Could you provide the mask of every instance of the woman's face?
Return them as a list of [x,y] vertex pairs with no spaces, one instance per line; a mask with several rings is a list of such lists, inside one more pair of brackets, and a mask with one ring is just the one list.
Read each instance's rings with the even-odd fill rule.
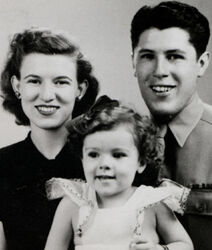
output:
[[14,76],[12,79],[12,84],[14,89],[20,92],[23,111],[29,119],[31,127],[35,126],[44,129],[56,129],[61,127],[71,117],[76,97],[80,95],[83,87],[83,83],[79,88],[76,76],[76,64],[73,58],[73,61],[70,56],[62,55],[47,55],[39,53],[32,53],[25,56],[22,62],[20,70],[20,81]]

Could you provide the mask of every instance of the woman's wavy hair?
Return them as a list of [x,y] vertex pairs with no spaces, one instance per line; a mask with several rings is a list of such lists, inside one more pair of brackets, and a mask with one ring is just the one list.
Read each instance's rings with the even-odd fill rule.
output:
[[88,111],[88,113],[74,119],[68,124],[67,128],[69,132],[69,138],[72,143],[76,153],[82,158],[82,149],[84,140],[86,136],[100,131],[106,131],[117,128],[120,125],[126,125],[133,137],[135,145],[138,151],[139,155],[139,161],[142,166],[146,166],[146,168],[142,174],[143,175],[137,175],[134,182],[137,185],[143,184],[156,185],[157,180],[159,171],[163,164],[163,156],[161,153],[161,146],[158,141],[158,128],[151,120],[148,116],[143,116],[138,113],[133,109],[122,104],[116,100],[111,100],[101,103],[100,98],[104,98],[106,96],[101,96],[97,101],[96,107],[92,107],[92,112]]
[[8,56],[3,70],[1,76],[1,86],[3,101],[3,108],[16,116],[16,123],[19,125],[29,125],[30,123],[21,106],[21,100],[16,97],[11,84],[11,77],[15,75],[20,80],[20,69],[24,56],[25,56],[31,53],[40,53],[48,55],[67,55],[76,60],[77,80],[79,85],[86,80],[88,84],[87,91],[80,101],[76,101],[72,114],[73,118],[87,111],[95,101],[99,90],[99,85],[98,81],[93,74],[93,69],[91,64],[80,51],[79,47],[65,31],[52,31],[48,29],[40,28],[31,28],[15,34],[10,42]]

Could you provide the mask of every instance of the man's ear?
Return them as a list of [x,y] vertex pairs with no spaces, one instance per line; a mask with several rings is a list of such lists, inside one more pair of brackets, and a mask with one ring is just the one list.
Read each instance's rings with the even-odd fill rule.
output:
[[199,77],[203,76],[205,72],[208,67],[210,60],[210,53],[207,51],[205,52],[199,57],[198,62],[199,69],[198,72],[198,77]]
[[137,77],[136,68],[136,57],[135,52],[132,52],[131,55],[132,64],[134,76]]
[[82,98],[85,94],[88,88],[89,84],[87,80],[84,80],[83,82],[79,84],[78,89],[78,97],[77,95],[78,100],[82,99]]

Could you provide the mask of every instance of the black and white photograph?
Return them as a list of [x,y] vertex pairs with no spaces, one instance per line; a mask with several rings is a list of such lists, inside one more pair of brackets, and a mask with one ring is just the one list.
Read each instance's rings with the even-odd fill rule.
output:
[[0,250],[212,250],[212,64],[211,60],[212,54],[212,2],[207,0],[25,0],[0,0],[0,37],[1,41],[0,58]]

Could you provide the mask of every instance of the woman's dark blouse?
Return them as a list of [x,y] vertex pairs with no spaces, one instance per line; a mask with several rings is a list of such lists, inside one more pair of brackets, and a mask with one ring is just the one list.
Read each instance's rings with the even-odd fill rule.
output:
[[59,200],[48,201],[46,197],[45,186],[45,182],[52,177],[77,178],[84,178],[82,170],[81,162],[71,151],[71,146],[68,142],[54,160],[48,160],[39,152],[32,142],[29,134],[25,140],[1,149],[0,150],[0,219],[3,223],[9,250],[43,250],[51,225],[55,210],[59,202]]

